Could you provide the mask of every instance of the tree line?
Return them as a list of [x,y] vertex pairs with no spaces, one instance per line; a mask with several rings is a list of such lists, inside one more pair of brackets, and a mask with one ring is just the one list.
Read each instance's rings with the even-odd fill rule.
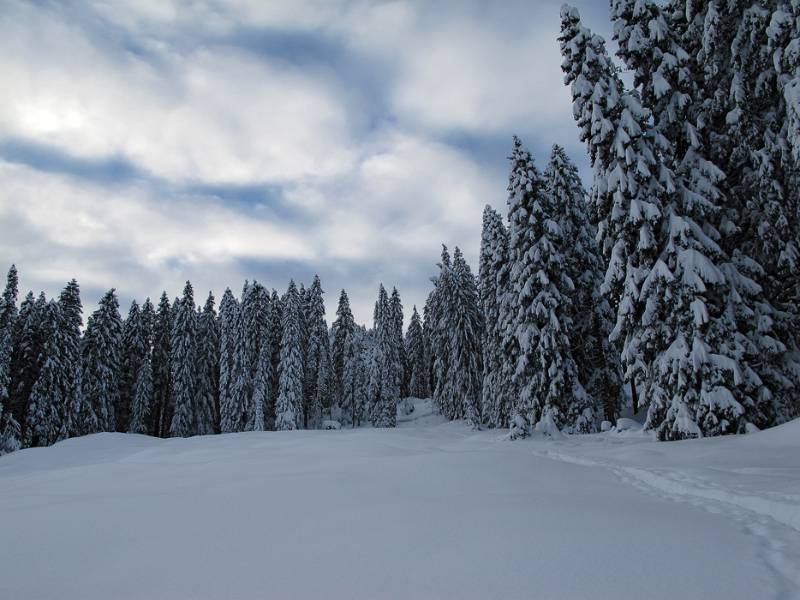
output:
[[308,288],[291,282],[284,294],[247,281],[238,299],[228,288],[216,310],[213,294],[198,308],[189,281],[180,298],[133,304],[122,320],[114,289],[106,293],[83,330],[78,282],[70,281],[56,300],[29,293],[17,308],[17,272],[12,265],[0,306],[0,446],[6,451],[99,431],[127,431],[165,437],[252,430],[318,428],[326,416],[345,425],[395,426],[397,412],[411,409],[401,398],[432,396],[442,415],[481,427],[511,428],[514,437],[542,427],[586,434],[615,421],[623,409],[646,410],[645,427],[664,440],[736,433],[777,424],[800,415],[800,353],[798,346],[800,283],[800,4],[788,0],[730,1],[722,8],[714,1],[611,0],[617,58],[634,79],[628,88],[603,39],[585,27],[576,8],[562,7],[559,42],[580,139],[585,142],[592,169],[591,188],[585,192],[574,163],[555,145],[542,172],[519,138],[512,140],[506,216],[487,206],[484,211],[478,274],[474,275],[459,248],[444,248],[421,316],[414,307],[405,333],[400,294],[380,286],[371,329],[355,323],[344,289],[329,329],[319,277]]

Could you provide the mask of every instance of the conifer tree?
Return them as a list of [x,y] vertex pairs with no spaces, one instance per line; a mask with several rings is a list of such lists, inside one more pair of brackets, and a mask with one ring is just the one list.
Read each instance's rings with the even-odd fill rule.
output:
[[220,343],[217,326],[217,317],[215,309],[215,298],[210,291],[205,304],[197,316],[196,369],[195,396],[194,405],[196,410],[195,419],[198,435],[207,435],[215,433],[219,429],[218,404],[220,349]]
[[59,407],[63,405],[62,391],[63,387],[62,382],[63,372],[58,335],[60,316],[60,310],[56,301],[52,300],[47,303],[42,316],[41,330],[42,340],[41,359],[42,365],[35,383],[32,389],[27,407],[24,429],[24,447],[49,446],[57,440],[59,426]]
[[276,416],[276,402],[278,395],[279,382],[281,349],[283,308],[282,301],[276,290],[273,288],[270,301],[270,341],[272,357],[271,360],[271,380],[272,388],[266,417],[270,429],[274,428]]
[[170,362],[171,350],[171,342],[173,323],[172,308],[168,296],[163,292],[155,315],[153,329],[152,366],[153,388],[153,408],[151,412],[149,430],[151,434],[157,437],[164,437],[168,435],[170,422],[166,421],[170,416],[169,405],[172,394],[171,385],[171,366]]
[[453,256],[452,283],[453,298],[448,304],[451,311],[447,319],[450,336],[450,349],[451,363],[449,376],[452,380],[451,387],[453,391],[455,402],[453,418],[463,419],[476,428],[481,424],[481,397],[483,368],[482,363],[482,353],[483,321],[480,309],[476,281],[459,248],[456,246]]
[[425,348],[424,337],[421,319],[416,307],[414,305],[405,340],[405,350],[408,368],[408,384],[410,396],[418,398],[427,398],[429,394],[428,383],[428,370],[425,358]]
[[153,404],[153,381],[152,360],[149,353],[144,356],[144,358],[139,366],[135,379],[131,407],[131,417],[128,430],[128,433],[148,434],[149,426],[148,424],[150,411]]
[[117,431],[128,431],[131,419],[131,405],[135,382],[141,365],[146,355],[150,353],[149,340],[149,335],[143,315],[138,303],[135,298],[131,303],[127,318],[123,325],[122,345],[120,350],[121,362],[121,381],[118,406],[116,407]]
[[432,279],[434,286],[426,303],[426,328],[430,322],[430,359],[432,363],[433,379],[434,383],[433,392],[433,399],[441,414],[449,418],[454,418],[456,401],[452,387],[452,378],[448,376],[452,369],[452,358],[450,352],[450,332],[448,328],[447,316],[453,313],[449,305],[453,298],[452,287],[452,267],[449,253],[447,247],[443,245],[439,267],[440,271],[438,275]]
[[219,384],[220,430],[223,434],[237,431],[238,424],[242,421],[241,407],[234,404],[233,398],[234,362],[236,348],[239,313],[239,304],[229,288],[227,288],[220,303],[219,320]]
[[79,286],[76,280],[72,279],[61,292],[58,302],[59,313],[58,336],[58,344],[60,348],[61,382],[60,396],[62,403],[58,410],[59,430],[57,440],[79,435],[83,416],[89,412],[82,395],[80,376],[81,372],[81,343],[82,309]]
[[43,338],[42,329],[47,302],[43,292],[36,299],[32,292],[28,292],[19,309],[19,315],[15,322],[12,338],[11,377],[11,408],[13,419],[23,427],[26,419],[28,403],[33,386],[38,378],[41,366]]
[[504,324],[503,305],[507,293],[509,268],[508,257],[508,233],[498,212],[487,205],[484,209],[479,271],[479,291],[481,308],[485,322],[483,345],[483,377],[481,398],[483,422],[493,427],[504,428],[509,426],[510,410],[513,400],[510,383],[505,375],[511,371],[511,367],[505,363],[510,359],[505,353],[504,340]]
[[282,330],[280,370],[278,395],[276,405],[276,430],[288,430],[297,429],[301,423],[303,403],[303,364],[301,318],[302,309],[300,296],[295,284],[292,279],[282,302]]
[[120,317],[118,300],[113,287],[101,299],[98,307],[89,318],[82,348],[82,371],[81,378],[82,390],[88,412],[81,430],[86,433],[105,431],[113,431],[115,427],[114,407],[118,404],[117,397],[119,393],[120,367],[119,354],[122,336],[122,322]]
[[396,315],[385,289],[382,283],[379,288],[379,296],[375,306],[373,331],[374,339],[369,371],[368,398],[368,408],[370,421],[374,427],[394,427],[396,423],[396,411],[400,393],[399,384],[397,354],[395,335],[396,331]]
[[174,408],[169,432],[172,437],[187,437],[197,433],[197,424],[195,420],[196,410],[194,403],[195,394],[197,354],[197,317],[191,283],[187,280],[181,299],[173,306],[174,318],[170,350],[170,359],[172,390],[172,399],[171,403]]
[[341,419],[342,425],[355,427],[360,424],[362,417],[362,412],[365,401],[367,387],[364,340],[365,335],[360,328],[354,326],[352,331],[345,338],[341,359],[343,364],[340,397]]
[[11,410],[11,391],[12,387],[11,376],[12,343],[17,317],[17,308],[18,282],[16,266],[11,265],[7,278],[7,283],[0,301],[0,455],[14,451],[20,447],[20,427]]
[[343,288],[341,292],[336,313],[337,316],[332,325],[332,335],[333,339],[331,352],[332,380],[332,397],[338,402],[344,412],[344,406],[342,402],[344,385],[343,381],[345,366],[345,347],[349,338],[355,330],[355,323],[346,292]]
[[407,395],[407,389],[403,389],[406,367],[405,347],[403,341],[403,310],[401,298],[397,289],[394,286],[389,301],[392,355],[392,369],[395,379],[395,385],[398,391],[398,398]]
[[[323,405],[329,400],[324,395],[327,388],[326,379],[329,375],[329,364],[328,355],[330,351],[322,289],[319,277],[315,275],[311,287],[306,291],[304,304],[305,342],[303,424],[304,428],[317,428],[320,424]],[[323,383],[320,390],[319,383]]]

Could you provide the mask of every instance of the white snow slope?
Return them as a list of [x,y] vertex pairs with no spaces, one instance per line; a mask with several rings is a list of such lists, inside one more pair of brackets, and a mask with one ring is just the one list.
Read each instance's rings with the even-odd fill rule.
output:
[[460,423],[442,423],[423,401],[395,430],[356,430],[249,433],[167,440],[120,434],[101,434],[65,441],[50,448],[25,450],[0,458],[0,598],[12,600],[63,599],[381,599],[385,598],[526,599],[733,599],[800,598],[800,421],[753,435],[676,443],[654,443],[639,435],[610,434],[508,442],[497,431],[473,432]]

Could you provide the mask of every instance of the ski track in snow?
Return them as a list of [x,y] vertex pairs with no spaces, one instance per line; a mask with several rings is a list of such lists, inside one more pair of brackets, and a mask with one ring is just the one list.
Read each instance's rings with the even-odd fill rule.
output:
[[[648,494],[702,508],[711,513],[723,515],[739,524],[742,529],[756,539],[759,557],[775,576],[776,600],[789,600],[800,599],[800,494],[779,492],[761,488],[756,490],[746,484],[739,486],[748,490],[743,492],[732,488],[736,483],[725,485],[719,484],[720,475],[728,475],[728,479],[775,475],[781,482],[794,481],[796,490],[800,491],[800,461],[789,467],[767,466],[760,467],[700,466],[688,463],[676,468],[662,468],[626,465],[620,459],[618,449],[624,442],[612,433],[589,436],[582,440],[572,435],[567,441],[547,440],[540,442],[557,448],[534,449],[534,454],[566,463],[607,469],[622,481]],[[640,440],[643,450],[646,444],[657,444],[661,453],[668,454],[669,445],[706,443],[715,444],[731,438],[666,443]],[[782,437],[800,439],[800,420],[785,425]],[[750,435],[746,439],[749,443],[761,436],[775,436],[776,430]],[[646,457],[650,448],[641,454]],[[628,461],[630,453],[623,453]]]

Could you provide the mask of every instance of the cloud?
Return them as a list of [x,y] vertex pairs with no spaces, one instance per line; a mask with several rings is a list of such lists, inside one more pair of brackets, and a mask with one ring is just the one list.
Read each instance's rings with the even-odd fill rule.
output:
[[83,284],[88,305],[105,288],[116,286],[124,298],[179,292],[185,279],[191,278],[197,290],[239,288],[246,277],[283,290],[290,276],[307,282],[314,273],[322,275],[331,319],[340,287],[347,287],[358,319],[369,324],[379,281],[399,287],[407,309],[424,301],[442,242],[460,246],[476,269],[483,204],[504,205],[506,157],[512,131],[522,134],[541,159],[553,140],[581,152],[561,76],[557,46],[558,2],[479,2],[232,0],[97,2],[78,4],[7,2],[0,23],[0,73],[7,84],[0,88],[0,257],[19,266],[23,285],[54,293],[73,275]]

